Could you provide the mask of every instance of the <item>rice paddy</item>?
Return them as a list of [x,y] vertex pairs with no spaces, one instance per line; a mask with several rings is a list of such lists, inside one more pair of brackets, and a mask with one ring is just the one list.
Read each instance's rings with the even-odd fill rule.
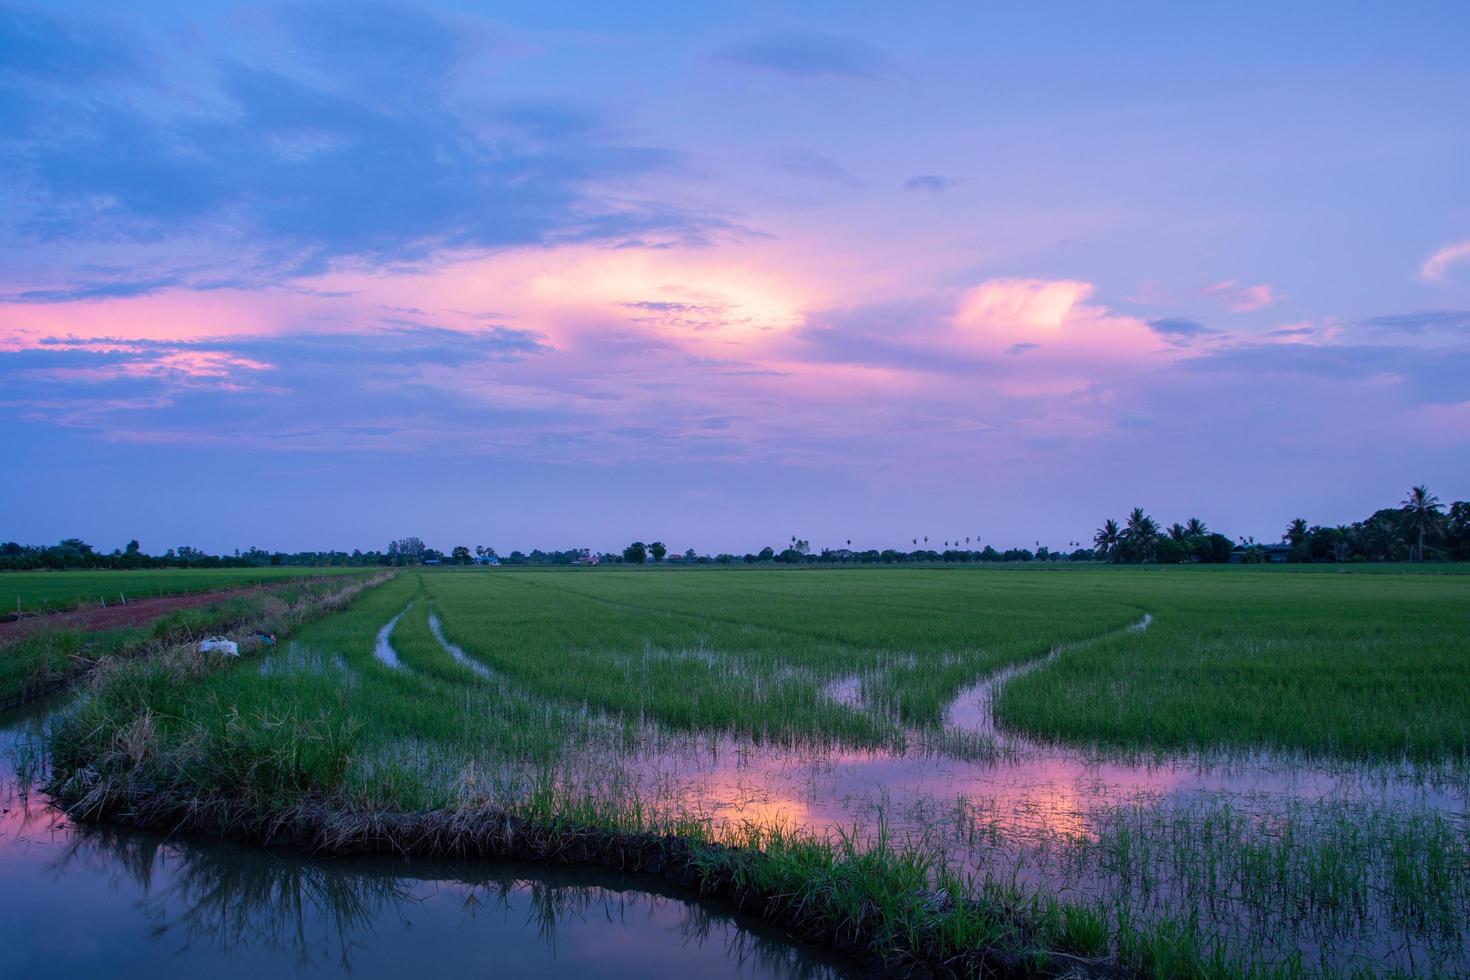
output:
[[233,568],[43,571],[0,572],[0,615],[18,613],[22,615],[81,606],[109,606],[145,598],[229,589],[296,578],[361,573],[362,568],[302,567],[262,567],[258,568]]
[[[340,589],[347,580],[335,576],[309,579],[277,577],[269,588],[250,593],[197,597],[200,603],[167,611],[154,607],[134,625],[94,628],[96,624],[44,617],[26,622],[5,624],[17,635],[0,637],[0,708],[19,704],[51,691],[84,674],[108,659],[140,656],[162,645],[192,642],[210,634],[266,622],[295,606],[308,606],[321,597]],[[358,571],[357,579],[365,579],[368,573]]]
[[287,645],[220,669],[183,654],[115,665],[72,710],[55,734],[56,791],[80,812],[146,807],[147,796],[200,812],[228,800],[232,819],[303,812],[304,800],[344,813],[508,813],[537,825],[664,833],[763,852],[771,860],[739,871],[760,894],[803,895],[802,908],[882,949],[929,950],[937,960],[979,947],[1109,959],[1151,975],[1470,972],[1470,576],[1229,569],[710,569],[409,572],[364,593],[345,611],[301,628]]

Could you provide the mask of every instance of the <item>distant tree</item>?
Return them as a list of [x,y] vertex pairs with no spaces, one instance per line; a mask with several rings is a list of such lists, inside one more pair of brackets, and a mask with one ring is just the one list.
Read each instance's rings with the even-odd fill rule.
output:
[[692,561],[696,559],[696,552],[692,547],[687,549],[683,556],[686,561]]
[[1442,505],[1438,498],[1429,492],[1426,486],[1420,485],[1411,488],[1407,496],[1401,503],[1409,533],[1416,536],[1416,544],[1411,555],[1419,561],[1424,561],[1425,538],[1427,534],[1438,533],[1444,524]]
[[655,562],[662,562],[667,554],[666,546],[661,541],[656,541],[649,545],[649,550],[652,555]]
[[1157,539],[1155,545],[1155,560],[1163,564],[1179,564],[1188,560],[1189,554],[1182,541],[1171,536],[1162,536]]
[[624,562],[632,564],[644,564],[647,560],[648,551],[646,545],[640,541],[635,541],[624,549],[622,554]]
[[1110,518],[1106,520],[1104,524],[1095,534],[1093,539],[1099,557],[1105,560],[1118,561],[1117,550],[1121,540],[1121,535],[1119,527],[1116,521]]
[[761,549],[757,556],[757,559],[764,562],[773,560],[775,556],[774,549],[768,546]]
[[417,537],[409,536],[390,543],[389,554],[394,557],[393,564],[402,565],[416,565],[421,563],[425,558],[426,547],[423,541]]
[[129,556],[134,556],[139,555],[141,551],[140,544],[137,539],[133,539],[128,542],[124,553]]
[[1283,535],[1283,541],[1292,545],[1288,560],[1299,563],[1311,561],[1311,531],[1306,520],[1302,518],[1297,518],[1290,522]]
[[452,563],[460,565],[469,564],[471,559],[471,550],[466,546],[456,546],[452,549],[451,556]]
[[1184,525],[1176,521],[1168,528],[1168,538],[1173,542],[1178,543],[1182,543],[1187,536],[1188,532]]
[[1302,518],[1296,518],[1289,523],[1283,535],[1283,542],[1295,545],[1305,540],[1310,530],[1307,521]]
[[1122,534],[1124,549],[1133,561],[1148,562],[1155,560],[1157,541],[1159,534],[1158,524],[1139,507],[1135,507],[1129,516]]
[[1194,553],[1197,559],[1202,562],[1215,563],[1229,563],[1234,545],[1230,538],[1220,533],[1209,533],[1197,539],[1199,543],[1196,547]]
[[1405,543],[1402,510],[1382,509],[1358,526],[1357,549],[1367,557],[1376,560],[1392,560],[1413,550]]
[[1449,557],[1455,560],[1470,560],[1470,502],[1456,501],[1450,507],[1445,534]]
[[1185,528],[1187,537],[1202,537],[1208,535],[1209,531],[1206,525],[1198,518],[1191,517],[1186,523]]

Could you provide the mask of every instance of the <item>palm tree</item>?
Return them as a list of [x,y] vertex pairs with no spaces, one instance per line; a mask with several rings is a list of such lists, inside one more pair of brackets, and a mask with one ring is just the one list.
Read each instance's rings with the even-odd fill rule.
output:
[[1207,526],[1202,521],[1197,518],[1192,517],[1187,522],[1185,528],[1186,535],[1191,537],[1204,536],[1209,533]]
[[1146,514],[1141,507],[1135,507],[1130,514],[1122,536],[1141,561],[1153,561],[1156,543],[1159,534],[1159,528],[1157,522]]
[[1176,542],[1182,542],[1187,534],[1187,530],[1182,524],[1175,522],[1168,528],[1168,534],[1171,539]]
[[1306,539],[1309,529],[1305,519],[1297,518],[1290,522],[1283,536],[1283,541],[1290,543],[1294,546]]
[[1436,533],[1443,525],[1442,505],[1438,498],[1429,492],[1426,486],[1420,485],[1411,488],[1407,497],[1401,503],[1406,518],[1407,530],[1415,533],[1417,537],[1416,554],[1419,561],[1424,561],[1424,544],[1426,533]]
[[1121,541],[1121,534],[1117,522],[1112,519],[1107,519],[1104,524],[1096,533],[1093,540],[1096,546],[1100,557],[1105,559],[1116,560],[1116,554],[1117,548]]

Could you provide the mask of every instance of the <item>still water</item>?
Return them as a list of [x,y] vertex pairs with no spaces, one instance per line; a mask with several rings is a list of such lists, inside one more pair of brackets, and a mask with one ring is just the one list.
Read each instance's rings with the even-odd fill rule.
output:
[[45,718],[42,713],[0,714],[0,942],[9,976],[195,978],[302,976],[670,977],[823,978],[843,976],[840,962],[731,911],[696,901],[658,881],[613,873],[476,862],[413,862],[381,857],[323,860],[209,840],[171,840],[152,834],[98,830],[73,824],[34,791],[24,796],[15,774],[29,759],[24,746]]

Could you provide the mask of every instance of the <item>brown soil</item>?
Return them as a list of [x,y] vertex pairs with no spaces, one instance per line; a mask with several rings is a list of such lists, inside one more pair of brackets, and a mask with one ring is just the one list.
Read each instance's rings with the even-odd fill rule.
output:
[[41,628],[61,628],[88,631],[142,626],[157,618],[178,610],[205,606],[225,598],[254,594],[263,591],[259,586],[140,599],[105,607],[100,606],[32,616],[8,622],[0,622],[0,644],[17,639]]

